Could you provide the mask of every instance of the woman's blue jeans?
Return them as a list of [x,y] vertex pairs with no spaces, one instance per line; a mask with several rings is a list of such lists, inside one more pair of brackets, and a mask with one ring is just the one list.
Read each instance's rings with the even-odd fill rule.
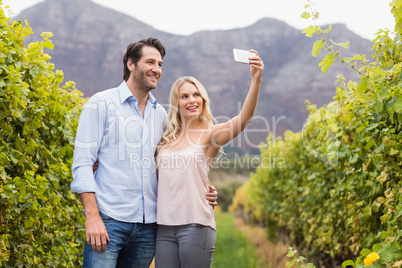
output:
[[148,268],[152,262],[155,252],[155,243],[157,227],[156,223],[154,224],[128,223],[115,220],[101,213],[100,214],[102,219],[106,227],[110,240],[107,245],[107,250],[103,252],[98,252],[92,249],[92,246],[87,243],[85,243],[83,268],[88,268],[129,267],[144,267]]

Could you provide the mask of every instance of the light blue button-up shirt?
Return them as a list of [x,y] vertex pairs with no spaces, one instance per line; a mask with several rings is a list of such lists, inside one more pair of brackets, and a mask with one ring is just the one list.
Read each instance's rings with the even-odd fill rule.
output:
[[[76,136],[72,173],[74,180],[71,185],[72,191],[77,193],[94,192],[99,211],[117,220],[128,222],[152,223],[156,221],[157,181],[154,156],[157,145],[166,126],[166,111],[156,100],[150,92],[143,117],[139,108],[137,99],[133,96],[125,82],[118,87],[97,93],[88,100],[81,113]],[[99,162],[98,170],[93,174],[92,167],[97,158]]]

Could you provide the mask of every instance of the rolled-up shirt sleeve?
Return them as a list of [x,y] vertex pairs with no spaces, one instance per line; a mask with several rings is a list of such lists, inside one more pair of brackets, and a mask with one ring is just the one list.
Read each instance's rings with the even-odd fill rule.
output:
[[75,147],[72,168],[72,173],[74,181],[71,184],[71,190],[77,193],[92,192],[96,192],[96,185],[93,172],[93,165],[97,158],[98,153],[105,131],[106,105],[104,101],[95,95],[87,101],[81,113],[77,130],[75,142]]

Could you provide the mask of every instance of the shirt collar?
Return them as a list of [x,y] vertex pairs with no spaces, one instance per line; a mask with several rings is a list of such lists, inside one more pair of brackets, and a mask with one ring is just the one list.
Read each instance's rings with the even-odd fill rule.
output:
[[152,105],[153,108],[156,108],[157,104],[157,100],[156,99],[153,95],[153,94],[149,92],[148,97],[149,95],[148,100]]
[[[133,97],[135,101],[138,101],[132,94],[125,81],[123,81],[118,88],[120,96],[120,102],[123,103],[128,99],[128,98]],[[157,104],[157,101],[153,94],[149,92],[148,96],[148,100],[152,105],[153,108],[156,108]]]

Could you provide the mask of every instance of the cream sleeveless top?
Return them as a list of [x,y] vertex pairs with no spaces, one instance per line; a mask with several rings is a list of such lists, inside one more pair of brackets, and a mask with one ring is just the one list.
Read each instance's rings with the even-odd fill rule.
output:
[[177,151],[173,151],[166,149],[159,153],[157,157],[158,169],[158,186],[157,209],[157,223],[161,225],[183,225],[195,223],[210,227],[216,230],[213,208],[208,203],[206,199],[206,195],[209,190],[208,185],[208,176],[211,166],[199,142],[204,131],[201,134],[197,144],[189,146],[183,149]]

